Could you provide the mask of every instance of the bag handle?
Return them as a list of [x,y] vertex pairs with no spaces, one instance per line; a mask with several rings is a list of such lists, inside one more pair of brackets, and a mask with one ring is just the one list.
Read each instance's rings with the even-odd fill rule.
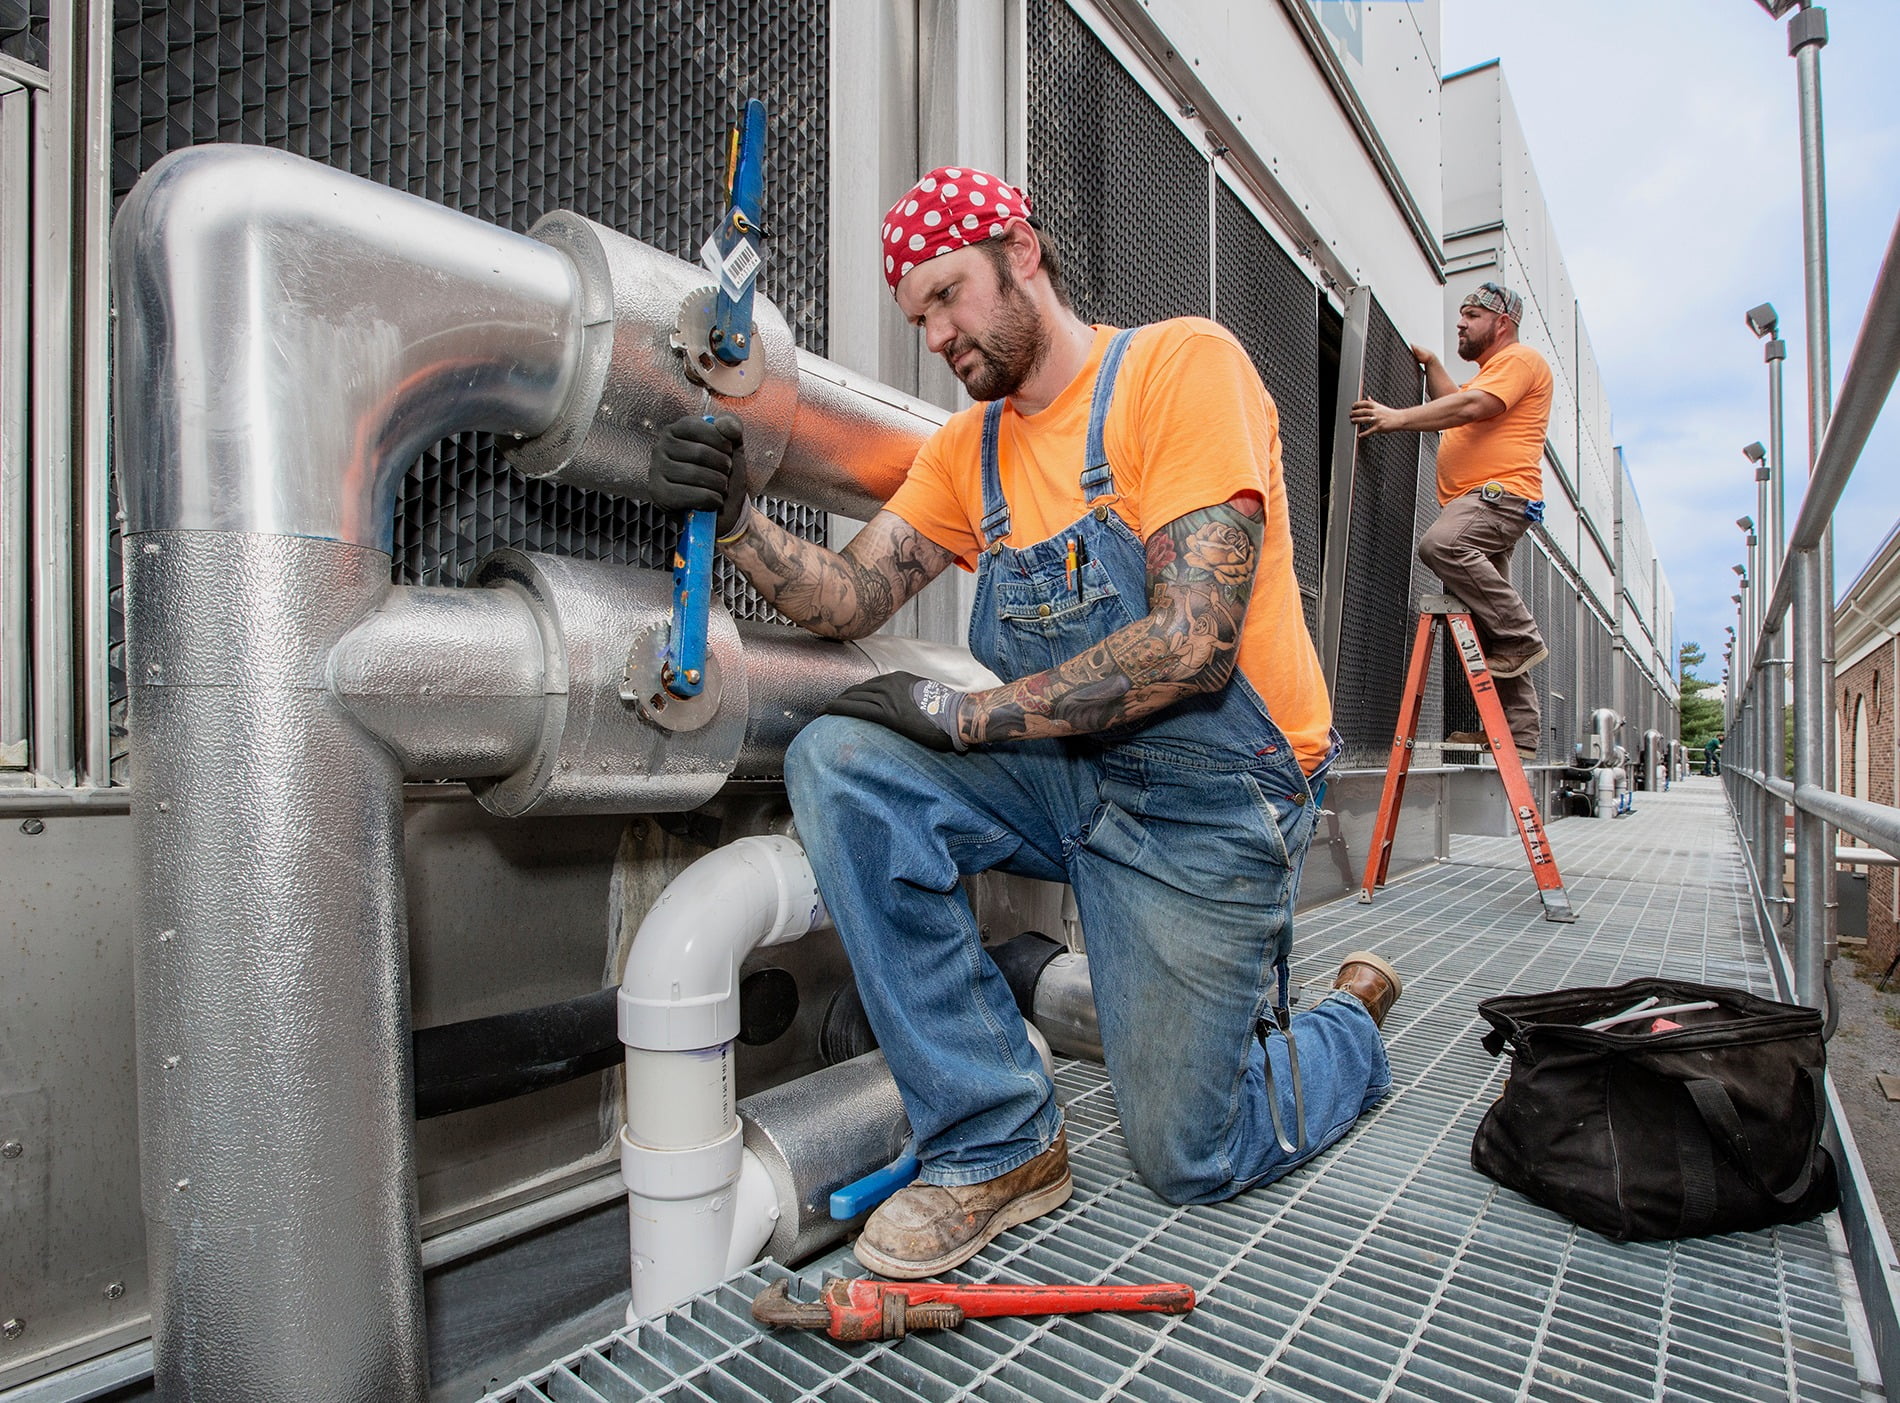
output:
[[1818,1073],[1810,1066],[1801,1067],[1808,1096],[1813,1135],[1801,1169],[1791,1186],[1779,1191],[1769,1188],[1754,1167],[1752,1151],[1740,1119],[1724,1084],[1716,1079],[1688,1079],[1682,1082],[1701,1118],[1718,1144],[1722,1145],[1737,1170],[1751,1187],[1784,1205],[1793,1205],[1809,1191],[1815,1168],[1815,1149],[1819,1144],[1823,1128],[1820,1112],[1822,1096]]

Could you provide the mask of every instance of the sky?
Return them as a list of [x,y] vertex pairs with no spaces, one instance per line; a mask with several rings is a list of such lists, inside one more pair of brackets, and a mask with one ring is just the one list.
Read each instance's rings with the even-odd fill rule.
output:
[[[1614,426],[1676,600],[1678,639],[1699,642],[1711,656],[1699,675],[1717,679],[1746,542],[1735,518],[1757,516],[1757,487],[1741,446],[1768,437],[1768,373],[1743,313],[1765,300],[1776,306],[1789,355],[1784,369],[1789,527],[1799,507],[1808,461],[1805,325],[1796,69],[1786,50],[1786,21],[1773,21],[1754,0],[1442,0],[1443,69],[1447,72],[1497,58],[1515,102],[1610,398]],[[1900,210],[1900,4],[1893,0],[1836,0],[1826,6],[1829,40],[1821,55],[1831,295],[1831,373],[1838,394],[1871,289]],[[1900,404],[1890,403],[1870,439],[1835,517],[1835,592],[1844,592],[1900,519]]]

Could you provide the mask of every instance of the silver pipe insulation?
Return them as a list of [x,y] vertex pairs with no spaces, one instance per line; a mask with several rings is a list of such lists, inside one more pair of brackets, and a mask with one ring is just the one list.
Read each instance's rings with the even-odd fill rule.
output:
[[[465,428],[500,433],[527,470],[637,497],[659,415],[699,412],[710,398],[673,351],[683,265],[571,216],[550,216],[530,239],[282,152],[205,145],[174,153],[145,173],[113,229],[116,460],[124,503],[134,820],[140,873],[135,975],[143,1207],[147,1221],[158,1392],[172,1399],[410,1400],[427,1397],[416,1215],[401,815],[403,774],[465,777],[497,813],[691,807],[742,768],[760,770],[830,682],[877,670],[864,649],[778,640],[761,654],[808,660],[789,701],[743,661],[737,626],[716,610],[711,645],[727,679],[702,717],[663,717],[621,697],[639,621],[663,616],[661,575],[504,551],[483,564],[473,592],[397,590],[390,583],[395,490],[422,448]],[[774,309],[759,303],[761,384],[720,400],[747,419],[753,486],[861,516],[881,500],[906,435],[917,441],[942,413],[799,363]],[[801,369],[815,371],[809,401],[795,387]]]

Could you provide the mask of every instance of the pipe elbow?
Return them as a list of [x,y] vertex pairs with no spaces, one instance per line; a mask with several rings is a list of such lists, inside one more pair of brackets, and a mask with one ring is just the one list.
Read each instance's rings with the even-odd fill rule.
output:
[[742,838],[696,861],[670,883],[643,920],[629,952],[618,1001],[621,1041],[631,1048],[666,1051],[713,1047],[735,1039],[739,1031],[738,971],[754,948],[786,942],[828,923],[815,879],[800,845],[779,835]]
[[465,428],[533,435],[555,419],[575,377],[581,338],[579,273],[559,250],[452,210],[283,152],[251,146],[207,145],[172,153],[143,175],[114,224],[111,261],[118,326],[115,428],[129,533],[175,528],[310,536],[388,551],[400,475],[427,444]]

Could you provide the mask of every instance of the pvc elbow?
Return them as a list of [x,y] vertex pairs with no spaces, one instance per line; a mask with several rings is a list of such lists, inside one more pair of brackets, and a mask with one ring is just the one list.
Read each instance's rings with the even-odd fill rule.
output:
[[713,1047],[735,1039],[739,1030],[738,971],[752,949],[791,940],[828,922],[810,867],[798,843],[778,835],[742,838],[696,861],[669,884],[641,924],[628,956],[619,997],[620,1039],[629,1047],[664,1051]]

